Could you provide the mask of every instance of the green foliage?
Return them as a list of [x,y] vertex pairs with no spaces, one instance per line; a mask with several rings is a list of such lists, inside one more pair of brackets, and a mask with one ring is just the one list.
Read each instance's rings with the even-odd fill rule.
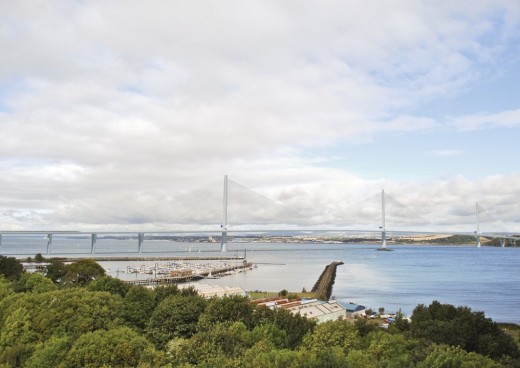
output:
[[28,357],[32,352],[33,342],[37,339],[33,331],[31,331],[31,322],[29,317],[29,313],[26,308],[19,308],[7,317],[2,327],[0,335],[0,363],[9,363],[13,366],[20,366]]
[[244,362],[244,367],[251,368],[289,368],[312,367],[312,363],[309,359],[303,360],[301,352],[284,349],[279,350],[273,349],[266,349],[263,351],[254,351],[254,354],[247,354],[246,358]]
[[356,319],[354,324],[357,330],[360,337],[363,337],[376,330],[379,328],[378,323],[374,321],[363,319]]
[[12,282],[8,280],[2,275],[0,275],[0,300],[4,299],[6,297],[14,292]]
[[251,328],[253,324],[253,314],[254,308],[246,297],[238,296],[226,296],[222,298],[211,298],[207,307],[199,322],[199,327],[203,329],[210,328],[211,325],[220,322],[235,322],[239,321],[244,323],[249,328]]
[[159,348],[163,348],[169,340],[175,337],[191,337],[196,331],[198,318],[203,312],[206,306],[206,302],[202,297],[196,296],[190,296],[176,295],[167,298],[160,303],[155,309],[149,321],[146,331],[148,338]]
[[221,363],[217,366],[228,365],[224,362],[238,362],[240,358],[253,344],[254,340],[253,335],[242,322],[225,322],[213,324],[210,330],[200,332],[196,334],[190,339],[182,339],[178,338],[171,341],[167,347],[167,353],[168,361],[175,366],[183,364],[191,364],[199,366],[211,366],[216,363],[215,358]]
[[500,358],[503,354],[516,359],[520,356],[519,348],[512,338],[501,330],[491,319],[486,318],[483,312],[473,312],[467,307],[456,307],[435,301],[429,306],[419,305],[414,309],[411,326],[411,332],[414,337],[427,339],[435,343],[453,346],[459,346],[468,352],[474,352],[494,358]]
[[13,257],[0,256],[0,275],[2,275],[8,279],[12,280],[16,280],[20,277],[23,272],[23,267],[21,263],[17,259]]
[[289,340],[286,331],[281,329],[273,323],[268,323],[254,327],[252,333],[252,337],[255,342],[263,341],[267,343],[277,349],[281,349],[288,348],[289,344]]
[[53,336],[45,342],[41,342],[37,344],[33,353],[24,365],[25,368],[57,367],[63,360],[68,351],[72,343],[70,336]]
[[131,286],[127,283],[119,279],[108,276],[102,276],[100,279],[94,280],[88,284],[88,290],[93,291],[105,291],[114,294],[120,295],[121,297],[125,297],[126,293],[127,293]]
[[[195,367],[298,367],[319,368],[323,367],[450,368],[520,368],[520,360],[509,343],[514,341],[481,313],[474,313],[468,308],[433,303],[429,307],[417,306],[411,325],[403,319],[393,324],[389,331],[383,331],[367,320],[326,322],[319,325],[312,321],[283,309],[270,310],[264,307],[254,307],[243,297],[229,297],[207,301],[196,294],[193,289],[180,290],[175,287],[163,287],[153,290],[127,285],[106,276],[72,288],[59,288],[48,279],[36,274],[22,274],[18,281],[12,281],[0,276],[0,368],[11,367],[37,368],[44,367],[128,367],[151,368]],[[503,356],[504,346],[510,350]],[[477,352],[467,351],[475,346]]]
[[35,261],[38,262],[44,262],[45,260],[41,253],[37,253],[34,258]]
[[298,314],[294,314],[284,309],[278,309],[272,310],[266,307],[262,306],[255,309],[253,315],[253,325],[258,326],[267,323],[273,323],[280,329],[285,331],[288,337],[288,343],[290,348],[293,349],[297,348],[302,342],[305,335],[313,330],[316,324],[316,322]]
[[155,299],[156,305],[160,304],[163,300],[170,296],[178,295],[180,293],[179,289],[177,285],[171,284],[169,285],[159,286],[154,288]]
[[114,368],[136,367],[141,364],[148,364],[155,367],[160,361],[161,357],[150,342],[136,332],[126,327],[120,327],[109,331],[100,330],[84,334],[76,340],[58,367],[69,368],[109,367]]
[[[10,330],[9,326],[15,322],[19,325],[16,340],[40,342],[46,340],[53,334],[62,333],[75,337],[84,333],[100,329],[106,329],[121,323],[120,314],[122,303],[121,298],[104,292],[90,292],[84,289],[65,289],[43,293],[28,293],[11,295],[0,302],[0,328],[3,334]],[[18,320],[13,320],[13,316],[17,316]]]
[[57,260],[51,260],[49,264],[46,266],[45,271],[45,276],[50,279],[55,283],[59,283],[62,280],[66,273],[65,266],[64,262]]
[[432,352],[427,356],[425,360],[418,365],[419,368],[501,368],[503,366],[489,358],[472,352],[469,353],[459,347],[452,347],[445,345],[441,345],[439,346],[435,346]]
[[382,367],[393,367],[398,368],[413,367],[414,365],[411,357],[409,354],[409,349],[407,345],[407,341],[404,336],[400,335],[391,334],[381,331],[369,333],[370,344],[367,350],[371,357]]
[[89,259],[82,259],[65,266],[65,273],[61,281],[62,283],[67,284],[72,284],[85,285],[92,281],[100,278],[105,275],[105,270],[98,263],[93,260]]
[[25,273],[20,276],[18,281],[13,285],[16,292],[41,293],[56,290],[56,285],[49,279],[40,274],[36,273]]
[[152,291],[142,286],[131,286],[123,300],[123,306],[121,312],[122,318],[127,322],[130,327],[134,327],[141,331],[144,330],[155,308],[155,295]]
[[321,324],[316,327],[313,333],[309,333],[304,337],[302,347],[313,353],[318,353],[326,350],[332,347],[340,347],[346,355],[350,349],[356,348],[359,343],[359,336],[356,328],[350,322],[342,320],[337,321],[329,321]]

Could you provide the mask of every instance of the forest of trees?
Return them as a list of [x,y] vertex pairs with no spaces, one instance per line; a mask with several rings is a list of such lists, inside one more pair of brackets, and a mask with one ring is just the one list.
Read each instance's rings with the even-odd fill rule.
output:
[[138,286],[131,286],[120,280],[106,276],[102,267],[92,260],[82,260],[66,265],[58,261],[51,262],[42,273],[25,273],[16,259],[0,256],[0,367],[68,368],[105,367],[393,367],[447,367],[520,367],[519,344],[482,313],[434,301],[429,306],[419,305],[414,310],[411,323],[401,317],[385,331],[369,320],[327,322],[317,325],[312,321],[282,309],[273,310],[254,306],[244,297],[203,299],[192,289],[179,289],[175,286],[158,287],[153,290]]

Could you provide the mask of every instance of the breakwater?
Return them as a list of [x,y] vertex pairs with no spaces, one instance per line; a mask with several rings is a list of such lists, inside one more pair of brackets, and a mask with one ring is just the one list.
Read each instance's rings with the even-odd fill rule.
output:
[[332,294],[332,288],[334,284],[336,275],[336,270],[337,266],[345,264],[340,261],[336,261],[326,266],[324,270],[316,282],[311,291],[315,293],[318,298],[329,300]]
[[254,267],[253,263],[243,263],[243,264],[224,267],[187,275],[179,276],[170,276],[153,278],[149,278],[142,280],[138,280],[124,281],[130,284],[136,285],[149,286],[153,286],[184,283],[194,281],[210,277],[213,277],[234,271],[243,270]]

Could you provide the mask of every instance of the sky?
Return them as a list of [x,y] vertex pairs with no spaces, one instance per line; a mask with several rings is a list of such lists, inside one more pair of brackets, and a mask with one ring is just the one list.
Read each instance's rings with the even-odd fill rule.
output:
[[[196,1],[77,0],[17,1],[0,0],[0,171],[0,231],[54,229],[174,229],[221,224],[223,176],[229,174],[236,223],[248,221],[371,228],[380,226],[381,190],[386,190],[388,228],[475,230],[475,202],[479,203],[482,231],[520,231],[520,2],[515,0],[429,1],[403,0],[389,1]],[[272,210],[252,212],[255,204]],[[247,195],[271,200],[247,200]],[[298,221],[285,215],[290,212],[298,215]]]

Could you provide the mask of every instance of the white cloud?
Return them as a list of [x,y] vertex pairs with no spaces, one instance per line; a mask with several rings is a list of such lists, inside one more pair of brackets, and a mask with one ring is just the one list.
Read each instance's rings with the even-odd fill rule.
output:
[[494,113],[484,113],[453,118],[452,125],[461,130],[473,130],[491,128],[514,128],[520,126],[520,109],[515,110],[511,110]]
[[[369,140],[379,133],[430,131],[438,127],[434,119],[413,111],[424,102],[455,95],[479,76],[479,67],[493,64],[518,23],[519,9],[514,2],[423,3],[403,0],[389,4],[381,1],[355,2],[326,1],[318,2],[231,1],[227,3],[190,1],[163,2],[115,1],[64,2],[52,1],[36,6],[30,1],[4,2],[0,7],[0,46],[7,51],[0,60],[0,209],[6,214],[2,222],[8,227],[55,225],[158,223],[202,221],[201,216],[183,205],[175,209],[176,194],[227,173],[297,207],[297,211],[308,211],[312,221],[337,221],[350,213],[337,198],[351,199],[376,192],[382,182],[365,179],[343,169],[326,168],[325,163],[302,158],[302,151]],[[457,124],[479,127],[491,120],[502,126],[515,125],[516,111],[506,115],[475,117]],[[24,211],[24,224],[13,214],[12,210]],[[388,187],[402,185],[388,181]]]
[[451,157],[458,156],[464,154],[464,151],[457,149],[445,149],[441,150],[436,150],[428,151],[427,154],[437,157]]

